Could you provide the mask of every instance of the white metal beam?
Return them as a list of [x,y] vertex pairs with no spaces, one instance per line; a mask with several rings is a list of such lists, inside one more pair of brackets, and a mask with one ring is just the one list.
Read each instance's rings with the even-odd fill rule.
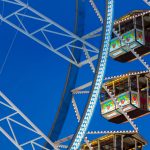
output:
[[95,12],[99,20],[103,23],[103,19],[100,13],[100,12],[97,7],[95,3],[94,4],[94,0],[89,0],[90,3],[93,8],[93,9]]
[[92,85],[92,81],[90,82],[89,82],[78,87],[77,87],[70,92],[75,93],[76,93],[89,87]]
[[[37,138],[35,138],[36,140],[42,137],[45,141],[51,145],[54,149],[58,150],[57,146],[55,146],[55,144],[40,130],[26,115],[22,113],[22,111],[17,108],[8,97],[5,96],[3,92],[2,94],[2,91],[0,91],[0,95],[5,101],[5,103],[6,101],[11,108],[12,106],[12,109],[16,111],[16,113],[22,117],[29,125],[30,127],[31,125],[32,129],[24,125],[22,124],[24,123],[19,123],[19,121],[15,121],[15,120],[10,118],[11,116],[9,115],[6,117],[5,118],[8,122],[9,127],[13,135],[13,138],[12,138],[8,138],[12,141],[11,142],[13,141],[11,139],[12,139],[16,142],[15,143],[20,146],[18,142],[15,134],[11,125],[10,121],[14,121],[12,122],[16,123],[22,127],[31,131],[33,131],[37,134],[39,138],[35,137]],[[29,143],[31,144],[31,142],[35,142],[35,140],[31,140]],[[11,113],[14,114],[14,113],[15,112]]]
[[149,7],[150,5],[150,1],[148,0],[143,0]]
[[72,139],[73,135],[74,134],[71,135],[66,137],[58,140],[54,142],[54,144],[59,145],[62,143],[63,143]]
[[19,150],[23,150],[23,148],[10,136],[1,126],[0,128],[0,132],[2,132],[5,136],[6,137],[7,137],[9,141],[13,143]]
[[84,140],[87,145],[89,149],[89,150],[93,150],[93,149],[90,142],[86,136],[84,139]]
[[[71,57],[63,53],[65,52],[61,51],[65,48],[67,52],[69,50],[68,47],[76,46],[74,45],[76,42],[80,42],[86,46],[86,48],[91,50],[91,52],[95,52],[98,53],[99,51],[99,49],[94,46],[86,41],[86,39],[92,38],[95,36],[99,36],[99,34],[102,30],[102,28],[99,28],[86,35],[81,38],[76,35],[63,27],[54,21],[47,17],[42,14],[28,5],[19,0],[0,0],[8,4],[13,4],[15,7],[15,5],[20,6],[20,8],[11,13],[6,16],[2,16],[2,14],[1,13],[0,18],[1,20],[20,32],[24,34],[39,44],[43,46],[49,50],[53,52],[67,61],[79,67],[82,65],[88,64],[89,61],[93,61],[97,59],[88,59],[88,61],[84,60],[85,62],[79,65],[80,62],[77,62],[75,56],[72,56],[73,55],[71,52],[72,59]],[[54,48],[54,46],[48,38],[45,33],[46,32],[50,34],[54,34],[58,36],[63,36],[69,38],[70,38],[71,41],[69,42],[63,43],[58,47]],[[25,21],[26,20],[22,21],[20,18],[20,17],[27,18],[32,20],[34,25],[34,20],[37,20],[45,23],[43,26],[37,29],[36,29],[32,32],[30,32],[26,26]],[[19,25],[9,19],[13,17],[15,17],[18,19]],[[27,10],[30,12],[32,12],[33,16],[32,15],[24,14],[22,12],[23,10]],[[42,39],[36,36],[37,32],[38,33],[42,34],[39,36],[44,36],[45,40],[40,40]],[[55,27],[54,30],[54,31],[49,29],[50,26]],[[83,51],[83,49],[81,46],[80,48],[76,50],[80,50]],[[56,27],[60,32],[56,31],[55,30]]]
[[72,100],[72,104],[77,118],[78,122],[80,121],[80,114],[74,97],[73,95]]

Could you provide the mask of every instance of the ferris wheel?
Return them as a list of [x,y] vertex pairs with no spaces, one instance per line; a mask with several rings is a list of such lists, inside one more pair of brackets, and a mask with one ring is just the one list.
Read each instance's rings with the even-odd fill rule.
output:
[[[10,135],[4,127],[0,126],[0,132],[4,135],[19,149],[29,149],[25,147],[30,145],[30,148],[34,150],[38,147],[44,150],[55,149],[69,149],[74,150],[79,149],[83,141],[84,141],[89,149],[92,149],[92,145],[87,138],[88,135],[98,134],[123,133],[130,133],[134,134],[139,132],[138,128],[132,120],[149,114],[150,110],[150,66],[144,59],[144,57],[149,55],[150,49],[149,41],[150,37],[150,10],[139,10],[131,12],[118,20],[114,21],[113,17],[114,13],[114,0],[105,0],[105,17],[102,16],[96,4],[93,0],[89,0],[91,7],[98,18],[101,25],[99,28],[85,35],[84,34],[84,16],[85,11],[84,9],[85,1],[76,0],[76,16],[75,29],[74,33],[71,32],[52,20],[31,7],[28,3],[25,3],[19,0],[2,0],[1,2],[15,8],[14,10],[4,15],[2,11],[0,15],[0,20],[10,26],[57,55],[66,61],[70,63],[67,75],[64,89],[58,110],[48,136],[47,136],[10,100],[12,99],[8,97],[1,91],[0,93],[1,97],[0,104],[12,110],[12,113],[6,115],[0,119],[0,122],[6,122],[11,132]],[[125,122],[130,123],[134,130],[130,131],[90,131],[88,128],[96,106],[99,100],[100,102],[101,114],[103,117],[111,122],[118,124]],[[110,77],[105,77],[105,73],[107,64],[108,57],[110,57],[116,61],[124,63],[134,61],[139,61],[141,65],[145,67],[145,70],[131,72]],[[74,128],[74,133],[67,136],[61,139],[59,137],[63,129],[66,117],[69,116],[69,110],[71,104],[75,113],[77,125]],[[33,139],[28,139],[22,143],[18,141],[13,128],[12,122],[30,131],[36,135]],[[93,74],[93,78],[87,83],[76,86],[76,82],[79,77],[79,69],[88,64],[90,69]],[[79,107],[76,102],[76,97],[81,95],[86,95],[86,104],[82,113],[80,113]],[[50,36],[47,34],[52,34],[66,38],[67,40],[60,44],[56,45],[52,44]],[[90,40],[101,36],[102,33],[101,48],[98,48],[89,42]],[[31,29],[29,23],[24,21],[28,18],[33,25],[36,20],[42,22],[40,26],[35,26]],[[25,121],[22,121],[12,118],[15,116],[19,116]],[[145,4],[150,5],[148,1],[144,0]],[[74,123],[74,117],[69,119]],[[69,141],[68,145],[62,144]]]

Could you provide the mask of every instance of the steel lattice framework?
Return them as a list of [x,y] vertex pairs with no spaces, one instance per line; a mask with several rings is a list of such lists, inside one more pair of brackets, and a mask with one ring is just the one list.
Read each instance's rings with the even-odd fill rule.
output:
[[[121,133],[138,133],[138,128],[130,118],[126,112],[124,112],[123,107],[117,103],[115,95],[113,95],[105,85],[106,84],[102,85],[104,80],[112,79],[118,77],[129,75],[127,74],[112,77],[108,77],[104,78],[108,55],[109,55],[109,49],[112,31],[120,40],[128,48],[147,70],[142,72],[150,72],[150,67],[143,58],[138,55],[122,38],[113,28],[113,22],[114,0],[106,0],[106,16],[104,21],[101,15],[93,0],[89,0],[96,13],[96,14],[100,21],[104,23],[104,28],[102,45],[100,50],[88,42],[87,43],[87,39],[99,36],[103,28],[99,28],[92,32],[84,36],[80,37],[66,29],[49,18],[40,13],[28,5],[19,0],[0,0],[1,1],[9,5],[13,5],[16,9],[12,12],[6,15],[0,13],[0,19],[4,22],[12,27],[30,38],[47,49],[51,51],[77,67],[80,67],[86,64],[89,64],[93,73],[95,73],[94,80],[71,90],[72,94],[72,103],[77,119],[78,123],[79,121],[78,127],[74,135],[73,134],[66,137],[53,142],[26,116],[19,110],[5,94],[0,91],[0,104],[14,111],[10,114],[0,119],[0,122],[6,121],[11,132],[11,136],[8,132],[7,133],[5,128],[0,127],[0,132],[6,136],[17,148],[21,150],[24,149],[24,146],[29,145],[35,150],[35,145],[45,150],[49,150],[50,148],[40,143],[40,140],[43,140],[55,149],[63,148],[75,150],[79,148],[83,139],[90,149],[92,149],[91,145],[86,135],[93,134]],[[98,98],[100,89],[103,87],[128,121],[130,123],[134,130],[130,131],[87,131],[90,121],[94,112],[94,111]],[[12,122],[28,130],[37,135],[36,137],[20,144],[15,133],[12,126]],[[83,116],[81,116],[74,96],[76,94],[89,94],[88,100]],[[63,43],[57,46],[51,42],[50,34],[69,39]],[[41,22],[42,25],[40,27],[31,29],[26,22],[24,18],[28,18],[34,25],[34,20]],[[85,60],[80,61],[72,51],[72,48],[79,51],[79,50],[85,54]],[[13,117],[18,115],[27,123],[25,124],[19,120],[14,119]],[[92,62],[98,58],[98,63],[96,69]],[[71,140],[71,145],[64,145],[61,143]],[[150,6],[150,2],[147,0],[143,0],[146,4]],[[141,72],[135,72],[129,74],[140,74]],[[91,86],[91,90],[87,90],[85,89]],[[64,53],[64,50],[71,54]],[[77,46],[76,43],[80,43]]]
[[149,7],[150,5],[150,1],[148,0],[143,0]]
[[79,148],[80,145],[82,140],[83,139],[86,132],[89,124],[97,102],[98,98],[99,92],[101,89],[105,72],[106,65],[107,61],[107,58],[109,53],[109,49],[111,37],[112,28],[113,24],[113,16],[114,2],[113,0],[109,0],[107,1],[106,2],[106,24],[103,26],[107,25],[106,26],[104,30],[104,37],[102,45],[102,50],[100,55],[99,53],[98,63],[95,78],[93,83],[92,88],[87,105],[82,118],[80,122],[79,126],[75,135],[73,139],[71,144],[70,149],[74,150]]
[[[24,146],[31,144],[33,148],[35,144],[36,145],[42,148],[47,149],[40,144],[38,142],[43,139],[51,145],[54,149],[59,149],[55,145],[40,129],[28,118],[13,104],[11,100],[3,94],[1,90],[0,92],[0,96],[3,100],[0,101],[0,105],[2,105],[12,110],[13,110],[13,112],[6,116],[0,119],[0,122],[2,122],[6,121],[8,124],[8,126],[13,136],[12,138],[2,127],[0,127],[0,131],[16,146],[19,150],[23,150]],[[27,130],[31,131],[31,134],[36,134],[36,137],[31,140],[24,141],[24,143],[19,143],[17,139],[17,137],[14,131],[11,123],[13,122],[21,127],[25,128]],[[28,125],[27,125],[23,123],[18,120],[13,119],[14,115],[15,116],[17,115],[18,117],[18,115],[22,117]]]
[[[80,67],[85,64],[89,63],[89,61],[93,61],[97,59],[97,55],[99,51],[99,49],[94,46],[86,41],[86,39],[90,38],[97,35],[101,32],[102,28],[97,29],[94,31],[82,37],[81,38],[76,35],[63,27],[55,22],[49,18],[40,13],[28,5],[19,0],[1,0],[2,2],[7,3],[7,5],[13,6],[15,9],[14,11],[6,15],[2,14],[1,13],[0,18],[1,20],[17,30],[27,36],[33,40],[64,59],[77,66]],[[85,46],[84,50],[88,52],[86,53],[90,53],[94,54],[93,56],[86,59],[81,62],[78,62],[71,49],[74,48],[79,51],[83,51],[83,45]],[[62,37],[66,39],[63,44],[62,40],[61,43],[57,46],[53,44],[49,38],[51,35],[55,35],[59,38]],[[36,26],[31,29],[29,24],[27,23],[25,18],[26,18],[34,25],[37,20],[41,26],[37,28]],[[74,44],[78,42],[82,43],[81,44],[81,48],[77,46]],[[25,19],[20,19],[23,17]]]

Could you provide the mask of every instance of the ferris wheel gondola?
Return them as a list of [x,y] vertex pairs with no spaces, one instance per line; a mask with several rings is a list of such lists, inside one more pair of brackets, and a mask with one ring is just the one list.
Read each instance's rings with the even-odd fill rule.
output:
[[[148,10],[136,10],[138,11],[134,11],[126,15],[115,21],[114,26],[115,31],[120,35],[121,35],[123,40],[127,43],[129,47],[135,50],[135,52],[139,54],[139,56],[143,56],[149,54],[150,52],[150,11]],[[112,38],[110,46],[110,56],[114,59],[121,62],[127,62],[136,59],[136,58],[134,55],[118,37],[117,38],[115,34],[112,34]]]
[[[93,0],[89,0],[96,13],[101,23],[103,23],[103,34],[101,48],[100,50],[90,43],[87,37],[91,36],[91,39],[98,36],[98,32],[93,31],[87,36],[82,36],[83,34],[84,27],[82,26],[84,21],[84,13],[80,11],[81,7],[78,11],[76,19],[77,22],[75,34],[67,30],[52,20],[35,10],[31,7],[19,0],[15,0],[15,2],[9,1],[5,1],[5,3],[10,3],[14,5],[18,4],[21,8],[6,16],[0,15],[0,19],[25,35],[64,59],[70,62],[70,66],[68,71],[66,83],[58,111],[49,136],[45,136],[41,131],[39,135],[45,140],[42,149],[57,149],[62,148],[74,150],[79,149],[84,139],[87,143],[86,147],[95,146],[95,143],[90,145],[85,137],[88,133],[88,128],[96,106],[99,97],[100,97],[101,115],[111,122],[118,123],[129,122],[134,129],[132,134],[136,135],[129,138],[128,132],[116,131],[120,132],[119,138],[125,136],[127,141],[126,145],[128,146],[129,142],[138,137],[138,129],[132,120],[141,117],[150,113],[150,67],[141,57],[150,54],[150,10],[142,10],[134,11],[114,22],[113,23],[114,0],[106,0],[105,3],[106,10],[104,21]],[[139,59],[148,70],[149,71],[135,73],[135,71],[125,75],[120,75],[111,79],[109,77],[105,79],[105,73],[107,61],[109,56],[120,62],[128,62]],[[78,123],[74,130],[73,134],[62,139],[60,139],[60,133],[62,132],[65,119],[69,113],[69,108],[71,101],[71,99]],[[95,76],[93,80],[82,87],[82,85],[77,89],[75,84],[78,77],[78,69],[86,64],[89,64],[91,69]],[[50,41],[46,35],[46,32],[66,37],[71,37],[71,42],[62,44],[61,46],[54,49]],[[36,20],[44,21],[45,23],[42,27],[31,32],[29,32],[27,27],[22,23],[25,23],[18,17],[21,16]],[[74,96],[74,94],[89,94],[84,108],[84,112],[80,112]],[[10,18],[13,17],[17,17],[20,23],[18,27]],[[61,32],[50,30],[50,25],[61,30]],[[32,14],[22,14],[21,10],[27,9]],[[63,48],[71,54],[71,57],[64,54],[62,50]],[[43,42],[37,35],[37,33],[41,35],[46,39]],[[80,58],[82,51],[85,56],[84,60],[80,61]],[[33,141],[30,141],[25,143],[33,145],[37,138]],[[147,143],[144,141],[142,146],[139,142],[136,146],[141,147]],[[71,140],[71,142],[67,145],[63,145],[62,143]],[[94,133],[106,134],[110,132],[94,132]],[[38,127],[34,126],[35,132],[39,132]],[[93,61],[97,60],[97,68],[93,62]],[[86,87],[90,87],[90,90],[84,91]],[[20,145],[17,142],[17,146],[24,147],[24,144]],[[104,141],[104,143],[102,142],[103,147],[108,141]],[[90,52],[93,52],[97,55],[90,55]],[[19,115],[22,116],[22,113],[19,111]],[[7,102],[7,97],[3,96],[5,99]],[[12,119],[9,115],[7,119]],[[14,115],[18,112],[17,108]],[[73,51],[78,49],[77,53]],[[16,145],[15,139],[12,139]],[[73,119],[69,115],[70,120]],[[29,120],[29,125],[32,123]],[[142,138],[137,142],[142,141]],[[79,18],[78,12],[81,16]],[[29,119],[24,117],[27,121]],[[74,122],[70,125],[73,126]],[[134,144],[130,147],[133,148]],[[78,32],[78,29],[82,29]],[[105,83],[104,80],[108,80]],[[105,149],[108,149],[107,145]],[[112,146],[112,141],[110,143]]]
[[[145,145],[147,145],[147,141],[142,138],[144,137],[142,137],[136,133],[132,134],[134,133],[124,133],[122,134],[118,133],[114,133],[116,134],[110,133],[112,134],[108,134],[97,139],[90,141],[90,145],[94,148],[92,149],[103,150],[113,150],[115,146],[116,150],[142,150]],[[82,146],[82,150],[89,150],[89,148],[87,144],[83,144]]]
[[[122,106],[124,111],[127,112],[131,119],[142,117],[142,116],[150,113],[150,73],[138,73],[134,75],[134,73],[131,73],[125,76],[116,78],[112,80],[107,81],[107,82],[103,84],[114,94],[117,99],[118,103]],[[105,118],[111,122],[116,123],[122,123],[126,121],[127,121],[123,114],[119,111],[119,109],[115,104],[108,94],[105,90],[106,89],[102,89],[101,94],[100,100],[101,108],[101,112],[104,118]]]

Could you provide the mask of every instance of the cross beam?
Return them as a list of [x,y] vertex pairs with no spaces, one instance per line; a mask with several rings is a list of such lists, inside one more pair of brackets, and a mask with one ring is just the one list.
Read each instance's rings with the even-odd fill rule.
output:
[[[54,149],[58,150],[58,147],[42,132],[27,116],[13,104],[11,100],[5,95],[0,90],[0,96],[3,100],[4,101],[0,100],[0,105],[3,105],[3,107],[6,107],[12,110],[13,112],[10,114],[2,118],[1,118],[0,122],[3,123],[4,121],[7,122],[8,126],[9,130],[11,131],[11,134],[8,134],[5,130],[5,129],[0,127],[0,131],[17,147],[21,150],[23,149],[23,147],[29,144],[29,145],[31,144],[32,145],[36,143],[36,144],[40,145],[40,143],[37,143],[41,140],[44,140],[51,145]],[[29,131],[33,134],[30,135],[34,134],[36,136],[32,139],[28,139],[22,143],[19,142],[17,138],[17,135],[12,125],[12,123],[14,123],[19,126],[19,127],[25,129],[23,130]],[[21,121],[16,117],[14,120],[14,116],[19,116],[25,121]]]
[[[85,40],[101,35],[99,34],[102,30],[102,28],[99,28],[86,35],[82,37],[80,37],[66,29],[51,19],[42,14],[28,5],[19,0],[0,0],[1,1],[7,4],[7,6],[14,7],[14,11],[6,15],[4,14],[0,14],[0,20],[1,20],[12,27],[20,32],[47,49],[51,51],[65,60],[79,67],[88,63],[95,60],[93,57],[96,56],[99,51],[100,50]],[[89,51],[89,57],[84,59],[81,63],[77,58],[76,58],[72,49],[83,52],[83,46],[84,44],[84,50],[85,48],[88,53]],[[52,37],[56,37],[54,38],[61,43],[55,43]],[[81,47],[76,46],[76,43],[81,43],[82,46],[79,46]],[[41,27],[37,27],[35,21],[36,23],[37,21],[40,26]],[[33,26],[31,30],[30,24],[34,25]]]

